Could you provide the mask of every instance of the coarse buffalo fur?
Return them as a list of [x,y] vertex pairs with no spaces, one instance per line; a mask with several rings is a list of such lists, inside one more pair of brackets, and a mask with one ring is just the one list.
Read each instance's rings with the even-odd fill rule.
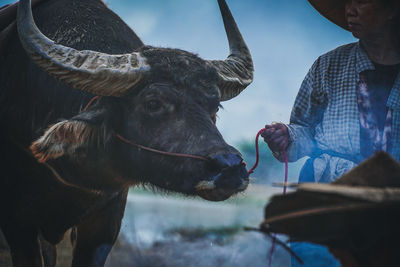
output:
[[[183,88],[188,88],[202,92],[207,91],[207,89],[214,89],[215,85],[217,82],[217,74],[215,69],[208,65],[199,57],[191,53],[177,49],[159,49],[149,46],[145,46],[139,49],[147,59],[149,64],[152,66],[149,80],[154,83],[157,82],[161,82],[166,80],[170,80],[175,84],[180,86]],[[188,68],[190,65],[190,71]]]
[[[42,266],[44,249],[46,267],[55,265],[55,247],[68,229],[74,228],[74,239],[73,266],[103,266],[107,256],[118,235],[123,215],[129,186],[140,184],[145,184],[179,192],[188,195],[198,195],[211,200],[223,200],[247,187],[248,177],[239,152],[225,142],[215,125],[215,117],[220,105],[220,93],[217,85],[218,77],[216,69],[196,55],[182,50],[145,46],[134,32],[100,0],[43,0],[33,10],[35,22],[44,35],[60,44],[81,50],[91,50],[111,54],[121,54],[139,50],[146,58],[152,68],[145,81],[134,88],[125,97],[100,97],[86,108],[88,103],[95,95],[76,90],[52,77],[33,63],[26,53],[20,42],[15,21],[0,32],[0,117],[2,146],[0,152],[0,226],[10,247],[14,266]],[[200,155],[208,161],[163,156],[140,150],[116,138],[117,133],[136,143],[170,152]],[[215,189],[209,189],[209,181],[215,182]]]

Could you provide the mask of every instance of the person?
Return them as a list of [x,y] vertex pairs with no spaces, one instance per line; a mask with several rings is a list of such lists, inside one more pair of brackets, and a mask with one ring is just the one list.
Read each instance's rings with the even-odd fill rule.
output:
[[[293,106],[289,124],[276,123],[266,125],[262,136],[278,160],[283,161],[282,151],[286,152],[288,160],[292,162],[306,156],[310,156],[300,171],[299,182],[317,182],[326,183],[331,182],[377,151],[386,151],[400,161],[400,79],[399,75],[400,63],[400,0],[308,0],[318,12],[350,33],[360,41],[339,47],[319,57],[315,62],[304,79]],[[325,263],[310,263],[305,255],[306,266],[339,266],[337,262]],[[297,243],[291,248],[296,251],[298,245],[300,257],[303,252],[313,250]]]
[[266,130],[261,135],[279,160],[283,160],[281,151],[285,150],[289,161],[295,161],[305,156],[311,157],[305,165],[312,166],[312,175],[300,176],[300,181],[331,182],[352,168],[362,160],[372,155],[375,151],[384,150],[390,153],[395,159],[400,160],[400,81],[397,76],[400,66],[400,20],[399,16],[400,0],[310,0],[320,13],[345,29],[349,30],[360,41],[339,47],[318,58],[313,65],[304,80],[295,101],[291,114],[289,125],[279,123],[265,126]]

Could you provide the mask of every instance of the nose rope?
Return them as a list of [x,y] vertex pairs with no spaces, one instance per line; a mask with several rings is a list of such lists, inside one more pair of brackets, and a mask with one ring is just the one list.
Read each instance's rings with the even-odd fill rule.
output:
[[205,161],[211,161],[208,158],[196,155],[180,153],[176,153],[158,150],[153,148],[148,147],[138,144],[134,143],[129,140],[126,139],[120,135],[121,134],[116,133],[116,137],[122,141],[130,145],[135,146],[141,149],[155,153],[162,154],[162,155],[178,157],[185,158],[190,158]]
[[90,99],[90,100],[84,108],[83,111],[87,111],[88,108],[96,101],[101,97],[99,96],[94,96],[94,97]]
[[[256,157],[256,161],[252,168],[247,172],[251,175],[257,167],[259,162],[259,150],[258,141],[259,137],[266,129],[264,128],[260,130],[259,130],[257,134],[255,139]],[[282,152],[284,158],[285,168],[285,173],[283,190],[283,194],[286,194],[287,187],[288,173],[288,161],[287,157],[286,152],[284,149]],[[272,243],[269,255],[268,262],[268,266],[270,267],[272,262],[272,257],[274,252],[276,241],[276,235],[274,234],[273,236]]]

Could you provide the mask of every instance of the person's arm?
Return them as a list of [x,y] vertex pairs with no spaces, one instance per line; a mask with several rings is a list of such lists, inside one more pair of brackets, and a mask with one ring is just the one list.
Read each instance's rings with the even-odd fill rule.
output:
[[323,73],[318,70],[319,58],[311,68],[304,80],[299,91],[292,109],[290,121],[289,125],[280,124],[266,125],[266,132],[262,135],[272,151],[274,155],[278,160],[283,161],[282,150],[285,150],[289,161],[293,162],[305,156],[310,155],[315,151],[316,147],[314,136],[315,132],[315,126],[321,121],[324,110],[326,106],[326,94],[323,90],[322,85],[322,80]]

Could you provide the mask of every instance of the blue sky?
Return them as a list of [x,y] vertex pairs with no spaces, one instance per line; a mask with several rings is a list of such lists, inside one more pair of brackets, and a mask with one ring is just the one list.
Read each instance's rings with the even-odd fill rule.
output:
[[[254,81],[244,92],[234,99],[223,103],[224,109],[219,112],[218,126],[223,135],[228,142],[234,144],[241,140],[253,138],[259,129],[267,123],[275,121],[288,122],[291,108],[300,85],[309,68],[318,56],[340,45],[355,41],[351,34],[326,20],[314,10],[306,0],[226,0],[252,53],[255,66],[255,76]],[[206,59],[224,59],[228,54],[228,47],[223,25],[216,0],[105,0],[109,7],[122,17],[142,39],[147,44],[155,46],[178,48],[193,52]],[[0,0],[1,4],[15,1]]]

